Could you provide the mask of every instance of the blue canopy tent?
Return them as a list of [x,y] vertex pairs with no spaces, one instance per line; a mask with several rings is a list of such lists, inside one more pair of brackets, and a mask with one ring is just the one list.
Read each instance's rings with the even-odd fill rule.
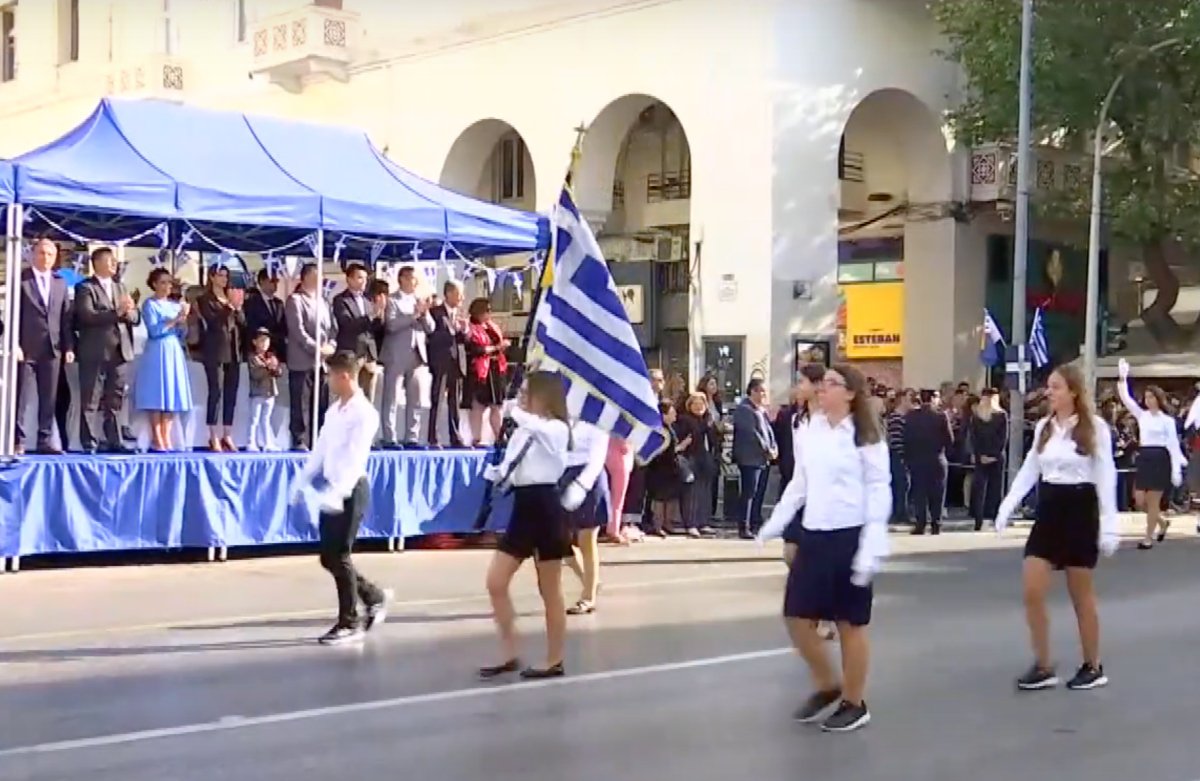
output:
[[[548,219],[462,196],[415,176],[385,159],[362,132],[195,108],[169,102],[104,99],[85,121],[61,138],[13,160],[11,224],[18,240],[23,229],[60,231],[97,240],[140,239],[129,243],[156,246],[165,239],[153,231],[166,224],[172,246],[180,246],[187,236],[189,249],[259,251],[309,244],[314,256],[326,258],[333,238],[353,256],[408,257],[417,248],[425,257],[450,247],[465,257],[540,250],[549,247],[550,229]],[[11,276],[19,268],[11,257],[7,267]],[[10,446],[11,437],[4,437],[0,450]]]

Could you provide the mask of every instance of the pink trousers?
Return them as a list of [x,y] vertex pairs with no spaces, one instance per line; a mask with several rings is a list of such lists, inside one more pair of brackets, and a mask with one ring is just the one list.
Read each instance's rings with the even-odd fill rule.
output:
[[606,532],[609,537],[615,538],[619,535],[625,500],[634,461],[632,450],[624,440],[616,437],[610,437],[606,465],[610,489],[610,517]]

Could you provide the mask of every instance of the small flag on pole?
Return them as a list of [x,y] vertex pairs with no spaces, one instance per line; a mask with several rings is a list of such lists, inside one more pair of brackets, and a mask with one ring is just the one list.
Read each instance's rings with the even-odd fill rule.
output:
[[1040,306],[1035,312],[1030,332],[1029,347],[1031,360],[1035,368],[1042,368],[1050,364],[1051,360],[1045,330],[1043,310]]
[[1004,359],[1005,340],[998,325],[992,316],[989,310],[985,308],[982,334],[980,359],[982,364],[990,368],[999,365]]

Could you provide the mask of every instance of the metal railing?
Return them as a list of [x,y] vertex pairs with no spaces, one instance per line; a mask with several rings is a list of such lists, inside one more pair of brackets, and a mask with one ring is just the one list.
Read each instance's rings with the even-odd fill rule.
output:
[[690,199],[690,171],[686,170],[679,172],[652,173],[647,176],[647,203],[654,203]]

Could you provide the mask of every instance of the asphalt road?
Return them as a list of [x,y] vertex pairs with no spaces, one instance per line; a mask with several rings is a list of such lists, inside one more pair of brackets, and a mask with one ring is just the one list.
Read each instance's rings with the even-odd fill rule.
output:
[[[869,700],[875,721],[856,735],[827,735],[791,722],[788,715],[809,690],[801,663],[790,656],[778,617],[782,566],[747,547],[721,547],[723,561],[711,562],[666,543],[621,556],[607,571],[601,612],[572,622],[568,678],[546,685],[476,683],[473,670],[497,658],[485,604],[476,594],[484,560],[479,555],[394,565],[405,557],[366,557],[361,565],[403,593],[397,613],[362,649],[317,647],[310,640],[329,624],[324,615],[297,605],[321,605],[329,585],[307,560],[239,572],[209,569],[187,581],[223,583],[227,621],[200,607],[213,584],[190,596],[177,569],[47,576],[45,581],[0,580],[0,780],[6,781],[146,781],[401,778],[436,781],[599,780],[713,781],[818,778],[852,781],[1012,781],[1195,781],[1200,775],[1195,729],[1200,692],[1200,543],[1179,538],[1148,554],[1127,547],[1100,572],[1103,645],[1112,685],[1099,692],[1016,694],[1011,682],[1029,663],[1018,585],[1019,551],[1011,548],[897,557],[879,582]],[[111,576],[113,592],[165,614],[156,624],[135,625],[125,612],[115,626],[76,631],[55,626],[53,617],[79,609],[95,615],[96,584]],[[1061,587],[1052,616],[1060,672],[1070,673],[1080,660],[1072,616]],[[540,662],[538,604],[526,575],[519,600],[528,661]],[[435,567],[445,572],[441,587],[430,584]],[[195,610],[205,621],[171,620]]]

